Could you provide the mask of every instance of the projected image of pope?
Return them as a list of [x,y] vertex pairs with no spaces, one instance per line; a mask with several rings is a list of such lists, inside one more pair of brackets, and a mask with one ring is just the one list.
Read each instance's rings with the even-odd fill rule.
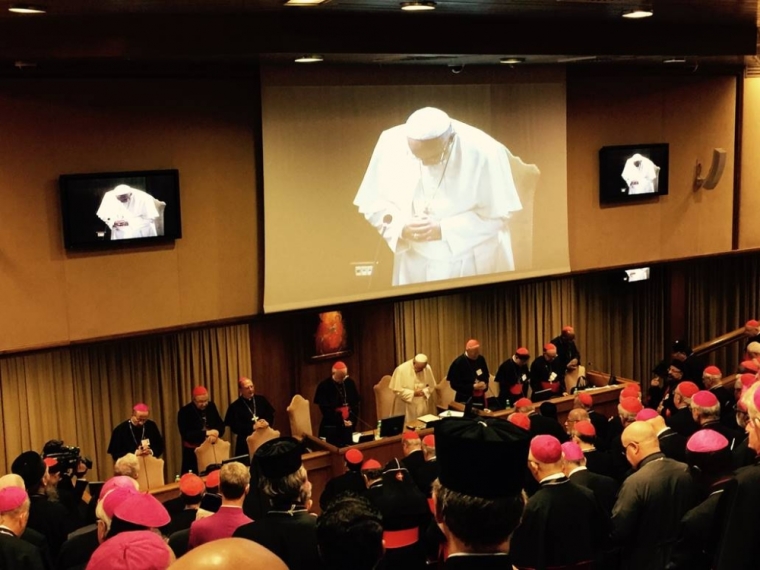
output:
[[621,176],[627,184],[628,190],[628,195],[648,194],[655,193],[657,189],[658,176],[660,168],[650,159],[638,153],[627,159]]
[[156,222],[160,215],[157,208],[155,199],[148,193],[122,183],[104,194],[99,208],[96,215],[110,228],[111,240],[117,240],[158,236]]
[[428,107],[414,111],[405,124],[388,129],[381,134],[354,202],[360,212],[381,234],[394,254],[393,286],[488,274],[515,270],[508,224],[509,214],[522,209],[513,178],[506,147],[481,130],[451,118],[442,110]]

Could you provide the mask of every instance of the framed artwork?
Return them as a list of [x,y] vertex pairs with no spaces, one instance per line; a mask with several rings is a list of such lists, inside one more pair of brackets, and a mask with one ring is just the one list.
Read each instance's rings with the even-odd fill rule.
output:
[[310,361],[318,361],[340,357],[351,353],[350,339],[347,324],[342,311],[328,311],[317,314],[311,323],[308,356]]

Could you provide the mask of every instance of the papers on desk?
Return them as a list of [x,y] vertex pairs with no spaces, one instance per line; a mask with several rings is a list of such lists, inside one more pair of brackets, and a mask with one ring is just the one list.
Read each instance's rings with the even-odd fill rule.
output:
[[428,414],[418,418],[417,417],[418,421],[424,422],[426,424],[433,422],[438,421],[441,419],[440,417],[432,414]]
[[444,411],[439,414],[439,418],[458,417],[464,417],[464,412],[460,411],[451,410],[447,410],[445,411]]

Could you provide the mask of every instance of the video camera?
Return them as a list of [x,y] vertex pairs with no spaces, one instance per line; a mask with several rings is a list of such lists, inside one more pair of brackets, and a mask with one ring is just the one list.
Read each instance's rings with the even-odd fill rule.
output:
[[57,460],[62,474],[71,474],[76,473],[80,462],[88,469],[92,468],[93,464],[92,460],[88,457],[81,455],[79,447],[71,446],[66,446],[62,440],[50,440],[43,446],[43,458],[53,458]]

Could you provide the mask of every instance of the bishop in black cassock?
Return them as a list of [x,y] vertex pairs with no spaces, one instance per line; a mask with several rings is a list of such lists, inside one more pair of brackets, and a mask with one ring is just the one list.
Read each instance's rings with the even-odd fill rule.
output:
[[447,378],[456,394],[455,401],[460,402],[466,402],[471,399],[473,404],[482,407],[486,407],[486,394],[490,377],[488,368],[485,359],[480,353],[480,343],[472,338],[466,345],[465,353],[457,357],[451,364],[447,374]]
[[192,391],[193,401],[181,408],[178,413],[177,420],[183,448],[181,473],[186,473],[190,471],[197,474],[198,470],[197,460],[195,454],[195,449],[204,442],[208,435],[207,432],[216,433],[215,437],[221,437],[225,429],[224,423],[214,403],[209,400],[208,392],[205,387],[198,386]]
[[319,437],[324,437],[329,443],[341,447],[352,444],[351,434],[355,431],[358,415],[360,397],[355,383],[347,374],[347,366],[341,362],[336,362],[332,369],[332,376],[320,382],[315,392],[314,403],[320,407],[322,418],[319,429]]
[[252,434],[255,427],[273,427],[275,411],[271,404],[263,396],[256,394],[253,381],[242,376],[238,381],[239,391],[239,398],[230,404],[224,419],[224,424],[230,427],[231,431],[236,435],[235,456],[248,455],[248,449],[246,438]]
[[149,410],[145,404],[136,404],[131,418],[117,425],[113,430],[107,451],[112,457],[114,462],[128,453],[133,453],[142,448],[144,441],[148,441],[150,454],[159,458],[164,452],[164,441],[157,424],[148,418]]

